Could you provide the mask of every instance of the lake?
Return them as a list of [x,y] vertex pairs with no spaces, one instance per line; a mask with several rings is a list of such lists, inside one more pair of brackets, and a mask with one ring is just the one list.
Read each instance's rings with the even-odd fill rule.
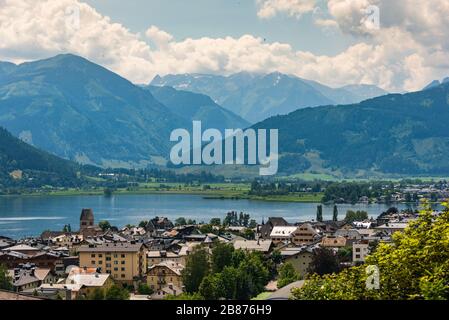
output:
[[[117,195],[109,198],[102,196],[55,196],[51,197],[37,196],[0,197],[0,235],[11,237],[16,239],[27,236],[38,236],[45,230],[62,230],[65,224],[70,224],[73,230],[79,230],[79,218],[82,208],[93,208],[96,221],[107,220],[113,225],[121,227],[127,224],[137,224],[141,221],[157,216],[164,216],[174,220],[179,217],[191,218],[199,222],[203,221],[208,222],[213,217],[224,218],[228,211],[242,211],[249,214],[260,223],[265,218],[273,216],[283,217],[290,222],[294,222],[314,219],[316,215],[316,208],[318,204],[308,203],[296,203],[268,202],[245,200],[234,200],[204,199],[200,196],[194,195],[183,195],[156,194],[152,195]],[[366,210],[370,216],[376,217],[390,206],[379,204],[368,205],[363,204],[355,205],[338,205],[340,218],[343,218],[347,210]],[[324,219],[332,219],[333,206],[323,206]],[[399,209],[406,208],[406,205],[400,204]]]

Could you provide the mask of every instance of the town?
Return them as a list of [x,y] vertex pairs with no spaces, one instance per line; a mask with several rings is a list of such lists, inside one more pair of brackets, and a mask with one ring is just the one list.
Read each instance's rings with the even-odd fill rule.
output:
[[[334,206],[333,219],[329,221],[323,220],[322,206],[318,204],[316,220],[288,223],[283,217],[270,217],[259,224],[246,213],[228,212],[224,219],[212,218],[210,222],[201,224],[182,218],[172,221],[163,217],[156,217],[133,226],[129,225],[119,229],[106,221],[96,223],[93,209],[81,209],[79,231],[73,231],[71,225],[66,225],[62,231],[45,231],[38,237],[15,240],[0,236],[0,272],[7,281],[0,282],[0,299],[37,299],[82,300],[116,299],[123,300],[202,299],[252,299],[285,300],[290,298],[292,288],[300,288],[309,274],[316,273],[321,275],[336,272],[352,266],[363,265],[366,257],[378,244],[391,242],[393,233],[403,231],[411,221],[417,219],[418,212],[409,210],[400,212],[394,207],[372,219],[363,211],[347,211],[345,217],[340,219],[337,205]],[[254,279],[235,281],[241,285],[227,293],[226,287],[220,295],[214,286],[220,275],[239,277],[238,271],[246,268],[255,272]],[[251,271],[246,271],[244,277],[251,277]],[[245,285],[243,281],[250,281],[252,285]]]

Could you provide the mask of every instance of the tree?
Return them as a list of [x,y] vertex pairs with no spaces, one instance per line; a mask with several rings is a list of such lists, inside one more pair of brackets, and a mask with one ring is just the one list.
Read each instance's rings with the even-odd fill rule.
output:
[[138,293],[142,295],[152,295],[154,292],[154,290],[149,287],[148,284],[144,283],[140,283],[138,287]]
[[101,228],[103,232],[107,231],[111,229],[111,224],[107,221],[100,221],[98,225]]
[[365,211],[359,211],[359,210],[355,212],[351,210],[348,210],[346,214],[345,221],[345,222],[350,223],[357,221],[363,221],[368,219],[368,213]]
[[209,262],[208,253],[206,249],[201,247],[196,247],[191,254],[187,256],[186,265],[182,272],[183,283],[185,286],[186,292],[191,293],[197,292],[202,281],[204,277],[208,275],[210,271],[210,267]]
[[63,232],[68,233],[72,232],[71,231],[71,226],[69,223],[68,225],[64,225]]
[[9,275],[7,268],[3,265],[0,265],[0,289],[3,290],[9,290],[9,291],[13,290],[12,279]]
[[211,268],[213,273],[218,273],[222,271],[226,266],[228,266],[232,265],[232,257],[234,252],[234,248],[233,245],[224,243],[217,243],[215,247],[212,250],[211,264]]
[[222,283],[220,274],[214,275],[211,274],[203,278],[203,279],[199,288],[198,293],[206,300],[217,300],[224,296],[224,288]]
[[336,272],[340,270],[338,259],[332,250],[325,248],[320,248],[315,250],[309,269],[310,273],[315,273],[319,275],[330,274]]
[[317,212],[316,219],[318,222],[322,222],[323,220],[323,213],[322,209],[323,209],[322,205],[318,205],[317,208]]
[[140,222],[138,226],[141,228],[146,228],[149,222],[149,221],[144,220]]
[[213,218],[210,220],[210,224],[213,226],[220,226],[221,224],[221,219],[219,218]]
[[208,224],[203,224],[205,225],[201,225],[201,228],[200,226],[199,230],[202,234],[206,234],[213,233],[214,230],[212,225]]
[[282,257],[281,253],[279,249],[274,249],[271,255],[271,258],[274,264],[276,264],[276,265],[281,263],[282,259]]
[[105,196],[107,197],[111,197],[113,194],[114,190],[111,188],[105,188],[104,191],[103,190]]
[[293,266],[290,262],[289,262],[282,265],[279,270],[278,285],[277,283],[278,288],[281,288],[300,279],[300,275],[296,272]]
[[175,221],[175,225],[178,226],[183,226],[187,225],[187,222],[185,218],[183,217],[179,217],[181,218],[177,218]]
[[337,222],[338,220],[338,209],[337,205],[334,205],[333,212],[333,221]]
[[129,300],[130,295],[129,291],[118,285],[114,284],[107,290],[106,289],[105,298],[107,300]]
[[255,234],[254,230],[247,228],[246,227],[243,233],[243,237],[248,240],[254,240],[255,238]]
[[[424,203],[424,208],[417,219],[411,222],[403,232],[397,232],[392,235],[392,243],[379,243],[376,249],[366,257],[366,265],[348,268],[337,274],[321,276],[312,276],[302,288],[293,290],[294,299],[319,300],[364,300],[368,299],[391,300],[408,300],[412,299],[449,300],[449,237],[449,208],[447,203],[443,203],[444,209],[442,213],[435,217],[432,208],[428,203]],[[374,274],[367,269],[367,265],[378,267],[379,275],[379,290],[373,290],[367,284]]]
[[103,289],[99,288],[95,288],[89,295],[88,293],[87,299],[90,300],[104,300],[105,298],[105,293]]

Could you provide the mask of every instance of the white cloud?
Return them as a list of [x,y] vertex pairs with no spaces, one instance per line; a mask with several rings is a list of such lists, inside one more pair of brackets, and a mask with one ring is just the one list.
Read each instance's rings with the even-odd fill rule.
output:
[[[445,0],[433,0],[434,6],[415,0],[406,0],[410,6],[399,6],[387,0],[372,1],[381,8],[381,29],[369,32],[359,23],[363,18],[363,10],[369,3],[365,0],[328,0],[328,13],[315,18],[315,24],[326,27],[339,27],[342,31],[357,36],[360,42],[335,56],[317,55],[310,52],[296,51],[288,44],[275,42],[269,43],[258,37],[247,35],[237,38],[232,37],[187,39],[177,42],[173,36],[155,26],[151,26],[143,35],[132,33],[123,26],[100,14],[91,7],[76,0],[0,0],[0,60],[21,61],[38,59],[64,52],[79,54],[114,71],[136,83],[147,83],[157,74],[201,72],[227,74],[243,71],[262,72],[278,71],[292,74],[334,86],[356,83],[374,84],[393,91],[419,89],[435,78],[441,78],[449,74],[449,43],[443,32],[449,29],[449,22],[443,18],[449,16],[449,6]],[[271,4],[278,3],[290,4],[296,9],[288,11],[286,6],[278,6],[275,13],[282,12],[294,15],[306,12],[309,7],[294,6],[294,4],[314,2],[294,1],[270,1]],[[72,7],[79,8],[79,28],[68,13]]]
[[263,19],[267,19],[275,17],[279,13],[285,13],[291,16],[299,18],[302,14],[311,12],[314,10],[316,1],[314,0],[257,0],[258,7],[258,17]]

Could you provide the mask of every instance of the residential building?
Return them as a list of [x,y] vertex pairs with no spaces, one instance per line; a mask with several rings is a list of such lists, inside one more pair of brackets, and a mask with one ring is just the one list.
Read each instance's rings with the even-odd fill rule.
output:
[[293,235],[294,233],[298,228],[297,226],[275,226],[272,230],[270,236],[270,238],[273,242],[276,245],[280,243],[287,243],[292,242]]
[[313,227],[314,226],[310,223],[304,223],[297,227],[297,229],[293,232],[292,237],[292,242],[296,245],[298,246],[311,244],[319,240],[320,236],[319,231]]
[[152,266],[148,269],[147,276],[147,282],[150,288],[156,291],[160,290],[169,285],[179,288],[183,287],[181,271],[184,269],[184,266],[173,261],[168,260]]
[[82,246],[78,248],[79,256],[79,261],[80,267],[94,268],[98,269],[101,273],[110,273],[115,281],[132,284],[141,279],[145,276],[147,268],[147,247],[141,243],[132,242],[126,243],[106,243],[99,245],[92,245]]
[[354,242],[353,245],[353,261],[354,263],[358,263],[365,262],[366,257],[369,253],[369,241],[365,240],[360,240],[362,241]]
[[51,283],[55,282],[56,278],[51,274],[51,269],[45,269],[37,268],[36,265],[28,263],[29,264],[20,264],[12,270],[8,271],[13,283],[14,291],[18,292],[39,287],[42,283]]
[[259,229],[259,234],[262,239],[270,239],[270,236],[272,231],[274,227],[279,226],[288,226],[289,224],[284,218],[278,217],[270,217],[267,222],[262,224]]
[[321,240],[321,246],[325,248],[342,248],[348,245],[347,244],[348,239],[344,237],[340,236],[326,236],[328,237],[323,237]]
[[304,278],[308,274],[310,265],[312,263],[314,254],[313,253],[313,247],[307,247],[286,248],[280,251],[284,262],[292,264],[296,272]]
[[270,240],[236,240],[234,243],[234,249],[238,250],[240,249],[248,251],[257,251],[266,254],[270,253],[273,247],[273,242]]

